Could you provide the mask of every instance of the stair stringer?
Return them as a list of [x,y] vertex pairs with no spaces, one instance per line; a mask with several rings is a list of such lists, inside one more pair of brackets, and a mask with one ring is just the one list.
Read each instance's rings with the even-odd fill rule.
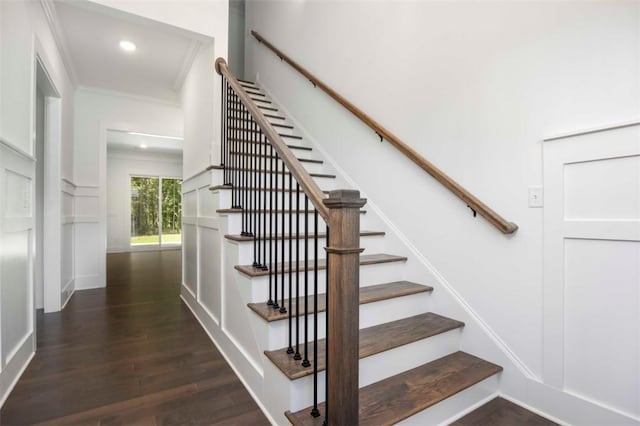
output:
[[[482,318],[462,296],[413,244],[408,236],[402,233],[367,194],[361,190],[361,197],[368,199],[365,207],[368,211],[369,226],[385,232],[387,251],[403,255],[408,258],[403,279],[427,283],[434,287],[432,307],[435,312],[465,322],[466,326],[461,336],[461,350],[475,355],[500,365],[504,368],[498,379],[498,394],[510,396],[518,400],[529,401],[529,388],[545,386],[541,381]],[[305,128],[285,106],[261,81],[258,74],[256,79],[262,89],[278,106],[283,114],[293,125],[309,146],[313,147],[317,158],[324,160],[324,164],[340,179],[347,183],[347,187],[362,188],[339,164]],[[465,413],[471,406],[459,407],[459,413]],[[546,412],[532,402],[531,405],[540,412]],[[453,415],[450,420],[454,420],[460,415]],[[540,398],[538,402],[543,403],[545,398]]]

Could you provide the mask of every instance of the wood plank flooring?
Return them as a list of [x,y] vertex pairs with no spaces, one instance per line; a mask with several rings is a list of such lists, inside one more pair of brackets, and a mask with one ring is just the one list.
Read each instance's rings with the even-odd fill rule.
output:
[[451,424],[451,426],[513,426],[520,425],[525,426],[557,426],[557,424],[526,409],[500,397],[494,399]]
[[38,350],[33,360],[0,411],[0,425],[48,424],[65,425],[161,425],[212,424],[265,425],[269,423],[239,380],[188,309],[179,298],[181,270],[181,251],[112,254],[107,257],[107,288],[77,292],[62,312],[38,316],[37,333]]

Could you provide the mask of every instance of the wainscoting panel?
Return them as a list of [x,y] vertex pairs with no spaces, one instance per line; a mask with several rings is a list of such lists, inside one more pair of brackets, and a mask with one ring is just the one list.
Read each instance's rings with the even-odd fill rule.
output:
[[640,336],[637,331],[640,318],[640,123],[569,136],[544,143],[544,144],[544,312],[545,324],[544,329],[545,383],[614,412],[640,421]]
[[0,406],[2,404],[32,357],[35,348],[33,339],[34,321],[34,220],[33,213],[35,162],[33,157],[0,138]]
[[640,361],[637,332],[640,315],[640,242],[603,240],[567,239],[565,243],[564,326],[565,357],[564,361],[565,389],[572,393],[601,401],[621,411],[638,416]]
[[197,243],[197,229],[195,225],[183,222],[182,235],[183,240],[182,244],[183,250],[183,259],[189,259],[189,261],[183,263],[183,274],[184,278],[183,282],[194,297],[196,297],[198,284],[198,262],[196,261],[198,258]]
[[208,311],[216,323],[220,323],[221,311],[222,284],[219,272],[221,269],[221,237],[219,229],[212,227],[216,224],[211,223],[210,226],[199,226],[199,239],[200,243],[199,258],[200,272],[199,270],[200,282],[198,300]]

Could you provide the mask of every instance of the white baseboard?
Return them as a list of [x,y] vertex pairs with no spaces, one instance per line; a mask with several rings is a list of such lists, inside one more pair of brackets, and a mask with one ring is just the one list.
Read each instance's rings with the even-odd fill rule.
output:
[[8,363],[4,367],[0,373],[0,408],[2,407],[11,392],[26,369],[35,354],[34,350],[33,333],[32,333],[23,340],[19,348],[14,353]]
[[99,275],[82,275],[75,277],[75,290],[82,290],[98,288],[102,288],[106,286],[106,283],[101,281]]

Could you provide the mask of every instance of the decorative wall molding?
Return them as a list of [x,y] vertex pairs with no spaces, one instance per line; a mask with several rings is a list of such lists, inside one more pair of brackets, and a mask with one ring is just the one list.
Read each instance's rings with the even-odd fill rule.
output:
[[4,146],[5,148],[22,157],[30,161],[34,162],[37,160],[34,156],[27,152],[22,149],[15,144],[11,142],[4,138],[0,137],[0,145]]
[[40,2],[57,47],[62,57],[65,68],[73,86],[76,87],[78,82],[77,75],[73,61],[68,49],[65,35],[60,26],[53,0],[40,0]]
[[142,102],[154,103],[159,104],[166,106],[181,108],[180,102],[176,99],[176,102],[163,99],[154,98],[149,96],[139,95],[113,90],[99,88],[87,86],[80,85],[76,87],[78,90],[99,95],[120,97]]
[[180,92],[187,75],[193,64],[196,58],[199,51],[203,44],[200,41],[193,39],[183,60],[183,62],[179,72],[175,79],[172,87],[175,92]]
[[569,132],[565,132],[543,138],[543,142],[549,142],[562,139],[594,133],[613,130],[640,125],[640,119],[630,121],[600,126],[587,129],[578,130]]

